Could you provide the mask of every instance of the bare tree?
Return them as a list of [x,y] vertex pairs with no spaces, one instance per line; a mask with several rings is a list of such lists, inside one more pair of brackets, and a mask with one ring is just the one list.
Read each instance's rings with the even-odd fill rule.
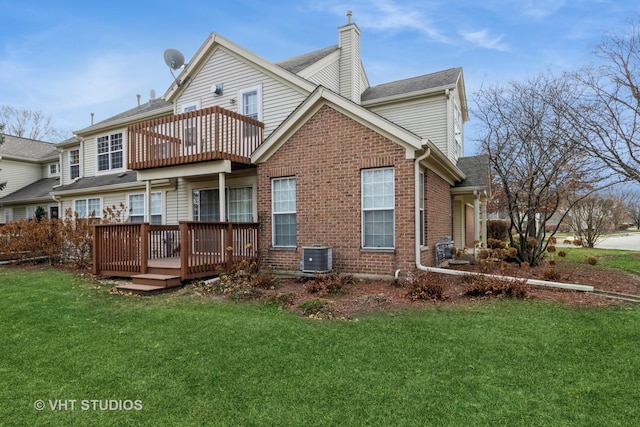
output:
[[593,248],[601,239],[607,233],[616,230],[620,225],[627,210],[624,200],[612,194],[592,194],[574,203],[566,218],[574,235],[581,241],[584,247]]
[[627,200],[627,208],[631,225],[635,226],[637,230],[640,230],[640,191],[636,191],[631,193]]
[[548,244],[545,225],[553,216],[561,219],[549,235],[555,234],[564,216],[574,203],[600,187],[605,180],[604,171],[581,150],[581,134],[569,123],[565,112],[576,104],[580,95],[568,79],[555,77],[550,74],[542,74],[537,77],[521,82],[514,82],[481,89],[473,96],[476,105],[475,114],[481,122],[482,148],[489,156],[495,174],[499,180],[505,203],[504,210],[508,213],[514,233],[510,235],[511,246],[517,248],[520,260],[535,266],[541,261]]
[[10,135],[37,140],[45,140],[55,142],[62,140],[64,136],[63,132],[54,126],[52,118],[39,110],[20,109],[10,106],[4,105],[0,107],[0,124],[4,125],[6,133]]
[[581,142],[586,150],[606,163],[608,167],[629,180],[640,183],[640,23],[632,23],[628,32],[621,34],[611,34],[596,48],[595,53],[598,64],[581,69],[572,76],[583,87],[583,98],[580,105],[568,112],[577,129],[585,134]]

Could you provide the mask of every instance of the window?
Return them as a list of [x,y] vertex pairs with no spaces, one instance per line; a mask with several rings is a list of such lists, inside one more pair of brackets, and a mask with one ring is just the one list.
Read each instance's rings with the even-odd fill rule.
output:
[[80,153],[78,149],[75,149],[70,151],[69,163],[70,163],[70,177],[71,179],[75,179],[79,177],[80,175]]
[[[185,148],[190,147],[197,147],[198,141],[198,132],[200,121],[200,117],[191,117],[184,119],[183,123],[184,129],[184,133],[183,137],[184,143]],[[183,113],[191,112],[200,109],[200,101],[195,101],[190,103],[184,104],[182,108]]]
[[57,175],[59,172],[59,167],[58,163],[54,163],[49,165],[49,175]]
[[395,202],[394,187],[394,170],[391,168],[362,170],[362,239],[364,248],[394,248],[394,206]]
[[102,171],[115,169],[119,169],[123,167],[123,146],[122,133],[117,133],[111,135],[99,137],[97,139],[98,163],[98,170]]
[[456,159],[463,156],[462,129],[462,116],[461,111],[457,104],[454,104],[454,133],[455,149],[455,153]]
[[[236,188],[228,188],[226,192],[227,219],[231,222],[249,222],[253,221],[253,191],[252,187],[238,187]],[[201,190],[194,190],[192,195],[193,203],[193,215],[195,221],[220,221],[219,189],[205,189]]]
[[[239,113],[243,115],[259,121],[262,120],[261,107],[262,100],[261,99],[261,87],[259,86],[250,87],[240,91],[238,96],[239,102]],[[251,124],[245,124],[243,128],[243,133],[244,137],[249,138],[256,136],[259,131],[258,127]]]
[[14,217],[13,213],[13,208],[5,208],[4,211],[4,223],[9,223],[13,221]]
[[[146,193],[140,193],[138,194],[132,194],[128,196],[129,202],[130,214],[129,218],[130,222],[146,222]],[[162,192],[153,192],[151,195],[151,224],[158,225],[162,224]]]
[[93,215],[98,218],[102,217],[101,216],[101,198],[91,198],[87,199],[81,199],[75,200],[74,204],[74,208],[79,218],[87,218]]
[[273,227],[272,232],[273,246],[278,247],[296,247],[296,182],[295,178],[280,178],[272,180],[272,197]]
[[425,245],[425,212],[424,208],[425,198],[424,200],[425,194],[425,174],[422,172],[420,172],[419,177],[419,218],[420,226],[419,224],[420,236],[420,245],[423,246]]
[[253,191],[252,187],[240,187],[236,188],[232,188],[228,189],[227,193],[228,200],[227,204],[228,208],[228,220],[231,222],[249,222],[253,221],[253,214],[252,210],[253,202]]

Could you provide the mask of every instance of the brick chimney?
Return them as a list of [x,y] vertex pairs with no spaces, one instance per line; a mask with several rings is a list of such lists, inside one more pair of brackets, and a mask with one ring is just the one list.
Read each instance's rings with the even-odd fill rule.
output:
[[339,91],[340,95],[354,102],[360,104],[360,96],[362,91],[361,84],[360,36],[360,31],[356,24],[351,22],[352,11],[347,11],[347,17],[348,21],[346,25],[338,28],[339,34],[339,45],[340,50],[339,73],[340,82]]

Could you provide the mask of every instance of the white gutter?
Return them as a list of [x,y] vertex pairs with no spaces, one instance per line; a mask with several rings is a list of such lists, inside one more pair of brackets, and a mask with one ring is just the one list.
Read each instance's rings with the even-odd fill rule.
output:
[[[421,228],[419,223],[420,217],[417,213],[420,207],[419,181],[420,175],[420,162],[424,160],[430,156],[431,150],[427,147],[425,153],[414,160],[414,172],[415,216],[415,260],[416,268],[423,271],[460,276],[472,275],[505,280],[522,280],[523,278],[489,274],[441,268],[423,266],[421,262],[420,237],[419,233]],[[589,292],[594,290],[593,286],[555,282],[533,279],[526,279],[526,284]],[[400,270],[396,270],[395,277],[397,278]]]

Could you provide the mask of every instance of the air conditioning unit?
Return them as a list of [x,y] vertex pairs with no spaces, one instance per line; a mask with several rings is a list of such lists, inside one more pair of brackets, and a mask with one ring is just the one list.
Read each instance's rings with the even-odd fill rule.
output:
[[303,272],[324,273],[332,271],[332,247],[321,245],[313,245],[315,246],[303,247],[303,259],[301,265],[301,269]]

